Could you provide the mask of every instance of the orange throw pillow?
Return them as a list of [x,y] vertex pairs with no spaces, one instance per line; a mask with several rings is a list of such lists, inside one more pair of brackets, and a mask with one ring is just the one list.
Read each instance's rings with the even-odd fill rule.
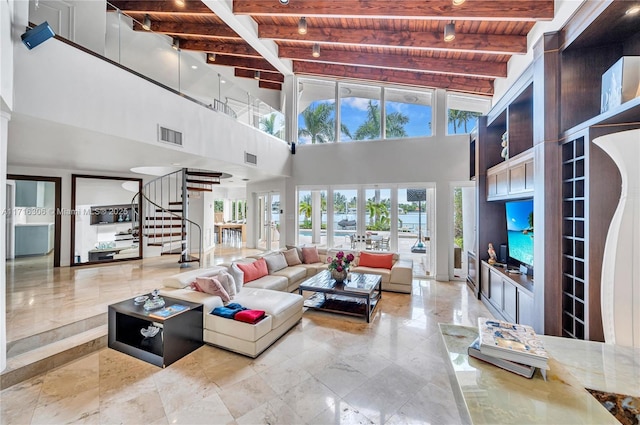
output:
[[268,275],[268,270],[266,261],[262,258],[252,263],[235,263],[244,273],[244,282],[245,284],[249,282],[260,278]]
[[391,269],[393,265],[393,254],[373,254],[363,251],[360,255],[359,262],[359,266],[365,267],[380,268]]

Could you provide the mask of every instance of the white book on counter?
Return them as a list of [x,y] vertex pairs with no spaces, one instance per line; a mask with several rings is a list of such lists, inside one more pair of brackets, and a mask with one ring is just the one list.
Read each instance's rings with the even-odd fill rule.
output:
[[531,379],[536,369],[535,367],[515,362],[499,358],[484,354],[480,351],[480,341],[478,337],[468,348],[468,355],[516,374],[523,376]]
[[532,327],[526,325],[516,324],[495,319],[483,318],[478,318],[479,328],[480,350],[483,354],[539,368],[543,370],[549,369],[548,362],[548,355],[541,342]]

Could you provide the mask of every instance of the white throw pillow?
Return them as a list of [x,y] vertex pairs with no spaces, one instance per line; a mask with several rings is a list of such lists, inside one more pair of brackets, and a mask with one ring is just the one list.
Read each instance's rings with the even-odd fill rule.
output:
[[264,259],[266,261],[269,274],[273,273],[288,267],[288,265],[285,256],[281,253],[278,253],[265,256]]
[[234,279],[229,273],[223,271],[218,274],[217,278],[224,288],[228,294],[231,299],[233,299],[237,292],[237,290]]
[[241,289],[244,282],[244,273],[241,269],[237,267],[236,263],[234,262],[229,268],[229,272],[233,279],[235,284],[236,289],[236,293],[240,292]]

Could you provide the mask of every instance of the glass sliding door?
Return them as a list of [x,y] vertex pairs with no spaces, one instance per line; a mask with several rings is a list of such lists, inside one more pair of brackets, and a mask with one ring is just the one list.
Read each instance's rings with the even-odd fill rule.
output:
[[393,221],[398,219],[398,213],[391,210],[391,189],[383,189],[375,188],[364,190],[365,202],[365,209],[364,213],[366,226],[365,239],[365,248],[376,250],[387,251],[391,250],[390,245],[391,226]]
[[259,217],[257,241],[257,248],[265,250],[278,250],[280,243],[280,193],[273,193],[259,194],[257,198],[257,205],[260,212]]
[[333,200],[332,204],[333,214],[333,224],[331,229],[333,245],[335,247],[341,247],[350,246],[351,242],[351,237],[355,235],[360,226],[358,222],[358,189],[341,189],[333,189]]
[[423,277],[433,276],[434,267],[433,236],[433,230],[435,222],[435,189],[424,186],[398,188],[397,192],[398,200],[398,219],[397,250],[399,254],[414,259],[414,273]]
[[298,244],[302,245],[307,244],[321,245],[326,246],[327,242],[327,190],[299,190],[298,193]]

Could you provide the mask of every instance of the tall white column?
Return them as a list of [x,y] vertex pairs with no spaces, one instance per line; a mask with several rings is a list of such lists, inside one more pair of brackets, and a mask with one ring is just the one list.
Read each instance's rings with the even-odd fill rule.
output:
[[[5,242],[6,238],[6,228],[4,224],[4,219],[7,215],[3,215],[3,221],[0,227],[0,264],[2,272],[0,275],[0,372],[6,368],[6,277],[4,272],[6,268],[6,246]],[[6,206],[7,145],[8,143],[8,125],[10,118],[10,114],[0,110],[0,210],[5,212]]]
[[435,226],[430,232],[435,235],[435,244],[432,237],[431,248],[435,250],[435,270],[436,280],[441,281],[447,281],[450,279],[449,272],[449,254],[452,250],[453,240],[451,236],[452,222],[452,208],[449,182],[441,182],[436,182],[436,191]]

